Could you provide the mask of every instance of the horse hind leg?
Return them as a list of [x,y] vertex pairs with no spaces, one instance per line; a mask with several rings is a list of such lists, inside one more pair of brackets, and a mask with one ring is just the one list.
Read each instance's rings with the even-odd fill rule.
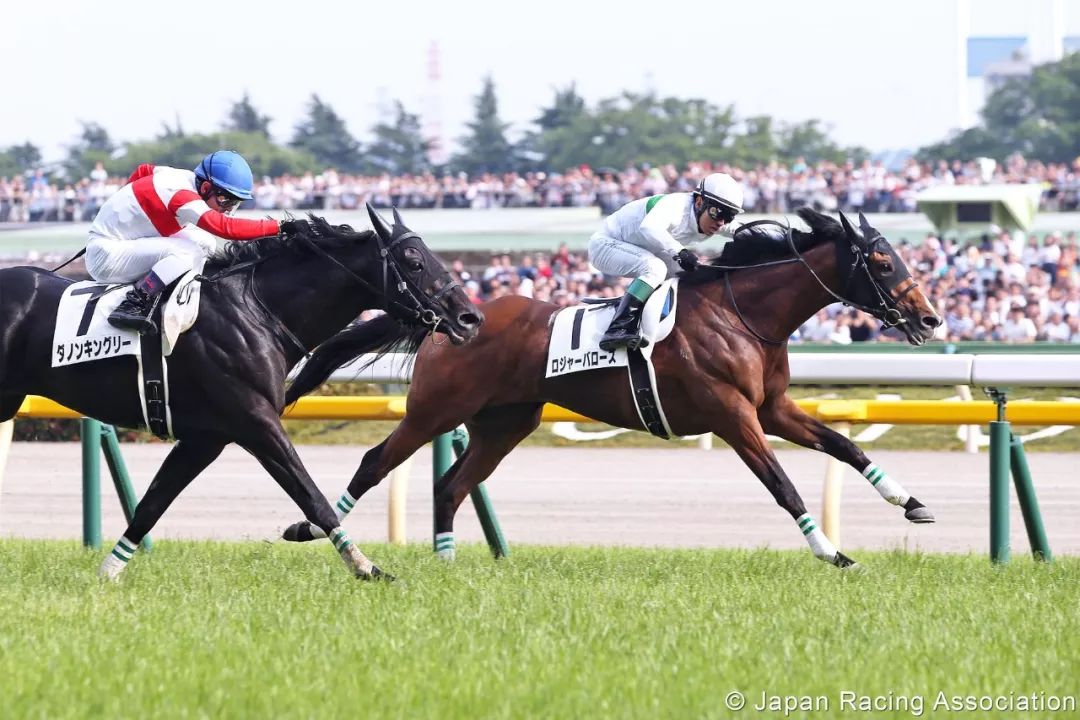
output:
[[483,410],[467,423],[470,439],[466,450],[436,485],[434,505],[436,553],[444,559],[453,560],[455,553],[455,546],[453,526],[455,515],[461,503],[478,485],[489,477],[505,456],[539,426],[543,405],[537,403],[503,406]]
[[864,476],[886,501],[905,509],[905,518],[916,524],[935,523],[934,514],[876,464],[871,462],[857,445],[849,439],[803,411],[786,395],[781,395],[769,401],[759,409],[758,416],[764,431],[807,448],[818,450],[850,465]]

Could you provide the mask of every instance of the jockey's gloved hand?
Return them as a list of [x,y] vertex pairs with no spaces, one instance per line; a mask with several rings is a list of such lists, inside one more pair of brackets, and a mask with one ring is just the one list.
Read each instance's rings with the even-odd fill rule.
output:
[[307,220],[299,219],[288,219],[280,222],[279,227],[279,234],[286,237],[291,237],[300,232],[306,231],[309,224]]
[[698,268],[700,261],[699,256],[689,249],[685,248],[677,253],[674,258],[678,265],[686,272],[693,272]]

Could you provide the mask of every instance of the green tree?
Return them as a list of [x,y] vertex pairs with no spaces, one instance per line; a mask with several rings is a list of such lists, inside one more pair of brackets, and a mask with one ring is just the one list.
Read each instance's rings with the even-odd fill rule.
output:
[[842,162],[847,159],[849,152],[836,144],[820,126],[820,120],[813,119],[802,122],[786,125],[780,130],[778,140],[780,157],[786,161],[791,161],[802,156],[807,162],[812,164],[823,161]]
[[64,163],[64,169],[68,179],[75,180],[88,176],[98,162],[107,163],[116,147],[106,129],[98,123],[80,121],[81,129],[78,140],[67,148],[67,157]]
[[430,169],[428,154],[432,145],[431,141],[424,139],[418,115],[408,113],[400,101],[395,101],[395,115],[392,123],[378,123],[371,129],[375,139],[365,150],[365,161],[377,172],[384,172],[394,174],[418,174]]
[[311,156],[323,167],[334,167],[349,172],[356,172],[362,170],[362,162],[359,143],[349,132],[344,121],[329,104],[323,102],[317,94],[313,94],[309,102],[307,117],[296,126],[290,146]]
[[514,152],[522,169],[535,170],[566,166],[559,164],[581,153],[583,133],[590,132],[591,117],[585,102],[577,93],[575,84],[571,84],[565,89],[556,89],[552,104],[542,109],[540,115],[533,121],[537,128],[527,130]]
[[269,126],[271,118],[265,115],[261,115],[251,102],[249,95],[246,90],[241,100],[233,104],[230,109],[223,127],[224,132],[256,133],[268,138],[270,137]]
[[[701,99],[660,98],[651,93],[639,94],[626,92],[620,96],[600,101],[591,116],[581,116],[569,127],[574,133],[581,132],[581,142],[575,147],[568,142],[556,150],[554,143],[547,145],[549,152],[548,160],[555,170],[582,163],[620,167],[626,164],[684,164],[692,160],[715,159],[725,156],[735,121],[732,107],[721,108]],[[553,140],[570,141],[566,128],[556,128]]]
[[539,128],[541,132],[571,126],[582,117],[587,114],[586,102],[577,92],[575,82],[562,90],[556,89],[551,106],[543,109],[540,115],[534,122]]
[[186,134],[127,144],[122,152],[105,163],[110,174],[125,175],[143,162],[182,168],[195,168],[206,154],[217,149],[233,149],[240,153],[249,163],[256,178],[263,175],[276,176],[319,170],[324,166],[307,153],[274,144],[270,139],[260,133],[225,132],[210,134]]
[[42,158],[39,148],[29,142],[18,145],[12,145],[0,152],[0,177],[12,177],[32,170],[40,165]]
[[757,165],[764,165],[779,160],[779,148],[777,138],[777,132],[772,116],[760,115],[744,119],[742,123],[744,131],[734,138],[728,157],[730,163],[746,167],[751,167]]
[[1080,154],[1080,54],[1066,55],[1061,61],[1035,67],[1029,76],[1011,77],[991,92],[981,112],[981,121],[978,126],[953,134],[943,141],[919,149],[919,159],[969,159],[981,155],[1001,159],[1014,152],[1020,152],[1029,158],[1050,162],[1070,162]]
[[462,152],[453,159],[452,164],[471,175],[487,172],[500,173],[514,169],[516,158],[512,147],[505,134],[510,125],[501,121],[498,114],[498,105],[493,81],[490,76],[485,79],[481,93],[475,99],[475,118],[467,124],[469,132],[461,141],[463,146]]

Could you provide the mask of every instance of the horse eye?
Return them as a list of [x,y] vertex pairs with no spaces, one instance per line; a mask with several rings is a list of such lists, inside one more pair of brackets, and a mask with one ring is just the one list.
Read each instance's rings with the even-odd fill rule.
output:
[[883,263],[882,266],[882,272],[885,273],[890,273],[894,270],[893,269],[892,265],[889,263]]

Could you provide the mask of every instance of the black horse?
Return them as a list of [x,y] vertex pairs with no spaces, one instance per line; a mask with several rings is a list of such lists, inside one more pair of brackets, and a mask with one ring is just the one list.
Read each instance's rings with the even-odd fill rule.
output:
[[[286,374],[309,351],[368,309],[383,308],[407,327],[443,332],[456,345],[472,339],[483,322],[481,314],[418,235],[406,227],[395,209],[393,227],[368,206],[375,231],[357,232],[312,216],[309,222],[292,222],[289,235],[227,245],[222,254],[207,260],[198,323],[181,338],[169,359],[170,402],[176,443],[154,478],[123,537],[102,565],[102,576],[115,578],[123,569],[133,550],[182,490],[222,452],[233,441],[252,453],[314,524],[324,529],[357,577],[374,578],[382,573],[345,536],[331,506],[304,469],[281,423]],[[133,356],[51,368],[53,329],[59,299],[70,281],[38,268],[18,267],[0,270],[0,420],[12,419],[27,394],[41,394],[93,418],[124,427],[144,426]]]

